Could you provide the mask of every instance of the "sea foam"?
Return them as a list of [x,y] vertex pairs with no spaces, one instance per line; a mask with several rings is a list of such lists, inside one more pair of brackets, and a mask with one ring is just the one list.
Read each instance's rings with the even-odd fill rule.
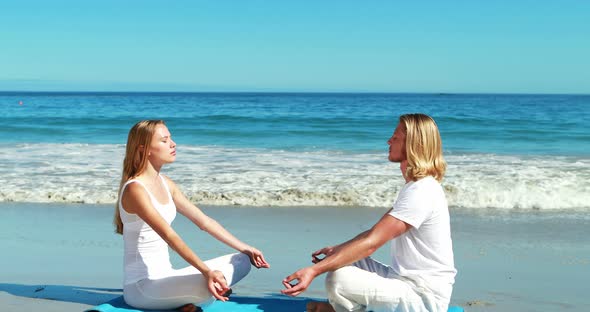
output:
[[[391,206],[404,183],[397,164],[388,162],[386,153],[355,153],[336,151],[299,152],[249,148],[230,148],[211,146],[180,146],[176,163],[164,167],[163,174],[171,177],[194,203],[206,205],[291,206],[353,206],[386,207]],[[486,208],[525,209],[590,209],[590,159],[565,156],[508,156],[489,154],[452,154],[445,157],[449,166],[443,183],[450,206],[480,209]],[[115,203],[125,145],[107,144],[60,144],[40,143],[36,144],[0,144],[0,201],[41,202]]]

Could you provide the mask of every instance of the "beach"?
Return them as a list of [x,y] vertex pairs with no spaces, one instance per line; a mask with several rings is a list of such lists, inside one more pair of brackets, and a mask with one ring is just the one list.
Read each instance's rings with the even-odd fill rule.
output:
[[[590,243],[585,235],[590,224],[590,217],[583,211],[566,213],[545,211],[534,213],[519,211],[490,210],[485,212],[451,208],[452,230],[456,264],[458,271],[451,304],[463,306],[467,311],[511,312],[522,311],[578,311],[586,309],[589,303],[584,290],[590,275]],[[81,311],[110,298],[121,288],[122,272],[122,238],[113,233],[110,222],[113,211],[113,205],[13,203],[1,203],[0,208],[1,241],[5,251],[0,270],[0,305],[3,311],[30,311],[40,309],[44,311]],[[368,228],[384,213],[384,209],[361,207],[274,207],[206,206],[202,209],[243,240],[261,249],[271,265],[270,270],[254,270],[233,289],[236,295],[260,295],[276,294],[280,291],[282,278],[310,262],[312,251],[347,239]],[[202,258],[206,259],[232,252],[229,248],[214,240],[182,217],[178,217],[173,225],[187,242]],[[315,280],[303,297],[325,298],[322,277]],[[387,243],[373,257],[387,264],[389,251]],[[185,266],[184,261],[172,252],[173,265],[178,268]]]
[[[371,1],[32,1],[2,1],[0,84],[0,312],[24,311],[79,312],[122,296],[124,249],[122,236],[114,233],[113,217],[123,184],[138,177],[161,204],[165,196],[154,171],[173,182],[173,201],[185,213],[184,197],[205,211],[239,239],[261,250],[272,267],[266,270],[254,270],[232,290],[236,300],[254,298],[259,309],[273,312],[277,305],[299,309],[310,299],[326,300],[325,276],[317,277],[295,305],[283,304],[282,279],[311,263],[313,251],[350,240],[371,227],[395,205],[397,220],[385,219],[390,235],[405,227],[415,228],[393,238],[398,257],[392,269],[415,282],[418,293],[424,294],[419,275],[429,276],[424,286],[445,297],[447,277],[457,269],[450,305],[469,312],[590,311],[590,80],[590,1],[473,1],[449,2]],[[147,265],[150,277],[159,276],[163,244],[154,235],[139,233],[136,256],[126,253],[128,280],[141,279]],[[172,228],[203,261],[234,252],[177,213]],[[153,221],[157,217],[142,198],[138,207],[126,192],[125,206],[145,218],[174,249],[189,257],[169,228]],[[370,256],[391,266],[390,241]],[[149,141],[134,131],[147,124],[158,124]],[[170,249],[171,263],[181,270],[188,264]],[[448,247],[447,215],[439,210],[449,208],[453,250]],[[430,116],[433,122],[406,122],[408,116]],[[419,178],[434,176],[444,191],[445,206],[438,186]],[[384,289],[380,287],[371,294],[380,297]],[[145,171],[146,155],[152,167]]]
[[[450,207],[455,260],[458,271],[451,303],[472,311],[510,312],[517,311],[586,311],[590,302],[583,291],[590,277],[590,241],[586,235],[590,220],[590,138],[587,130],[590,96],[582,95],[276,93],[27,92],[0,92],[4,113],[0,118],[0,239],[4,250],[0,270],[0,311],[40,310],[47,311],[80,311],[121,294],[123,239],[113,233],[111,222],[119,184],[127,134],[132,125],[143,119],[164,119],[177,145],[177,160],[161,171],[173,180],[187,196],[241,239],[261,249],[272,266],[271,270],[255,270],[235,288],[236,295],[277,294],[282,289],[281,279],[310,263],[311,252],[328,245],[340,243],[371,227],[393,204],[404,183],[398,165],[387,161],[387,143],[402,113],[423,112],[434,117],[440,130],[447,170],[442,184]],[[204,260],[234,251],[215,241],[179,216],[173,226]],[[323,277],[316,279],[304,296],[325,299]],[[388,243],[373,256],[388,264]],[[174,267],[185,267],[185,262],[172,252]]]

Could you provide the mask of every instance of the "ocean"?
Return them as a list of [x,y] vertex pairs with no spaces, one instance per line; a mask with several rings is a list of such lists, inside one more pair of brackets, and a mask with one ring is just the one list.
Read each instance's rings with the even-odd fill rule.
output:
[[115,203],[127,134],[132,125],[141,119],[164,119],[177,145],[177,161],[162,170],[175,181],[194,203],[205,205],[344,207],[390,207],[403,184],[398,165],[387,161],[388,139],[396,126],[399,114],[421,112],[431,115],[437,122],[441,132],[448,169],[443,183],[450,206],[471,209],[541,210],[590,211],[590,95],[414,94],[214,93],[56,93],[0,92],[0,104],[3,109],[0,127],[0,201],[52,203]]

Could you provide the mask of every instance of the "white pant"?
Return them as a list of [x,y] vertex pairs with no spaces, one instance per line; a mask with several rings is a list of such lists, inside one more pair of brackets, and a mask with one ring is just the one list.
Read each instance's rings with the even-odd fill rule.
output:
[[[210,293],[207,286],[207,281],[199,270],[191,266],[171,272],[171,276],[155,279],[144,279],[132,284],[124,285],[124,298],[126,303],[136,308],[145,309],[174,309],[190,303],[198,305],[205,305],[214,301],[215,299]],[[222,272],[229,286],[236,284],[249,273],[251,266],[249,257],[241,253],[227,255],[206,261],[205,262],[211,270],[217,270]]]
[[436,300],[434,294],[426,289],[417,286],[412,280],[396,275],[392,268],[370,258],[366,258],[347,266],[343,267],[333,272],[329,272],[326,278],[326,286],[329,302],[337,312],[349,311],[400,312],[447,312],[448,301],[442,300]]

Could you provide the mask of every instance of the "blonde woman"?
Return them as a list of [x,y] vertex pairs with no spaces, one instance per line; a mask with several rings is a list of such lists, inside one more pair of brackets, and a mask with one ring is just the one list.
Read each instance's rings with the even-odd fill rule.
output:
[[[400,116],[398,124],[392,137],[388,140],[389,150],[389,161],[400,163],[401,172],[406,182],[392,208],[369,230],[344,243],[330,247],[325,247],[311,254],[314,265],[301,269],[284,279],[284,294],[295,296],[306,290],[313,278],[327,271],[326,285],[329,303],[308,303],[308,311],[446,311],[450,300],[456,272],[452,247],[449,213],[444,192],[440,184],[446,169],[446,164],[442,156],[442,143],[438,129],[433,119],[423,114],[408,114]],[[388,241],[391,241],[391,265],[384,265],[370,258],[371,254]]]
[[[160,173],[163,166],[176,160],[176,146],[166,125],[160,120],[144,120],[134,125],[129,132],[117,205],[114,218],[116,232],[123,235],[124,243],[124,299],[131,306],[143,309],[170,309],[183,307],[183,310],[196,310],[194,304],[199,305],[210,302],[216,299],[226,301],[231,285],[236,283],[248,274],[251,264],[258,268],[268,268],[269,265],[260,251],[236,238],[217,222],[205,214],[187,199],[172,180]],[[178,212],[185,216],[202,230],[239,252],[203,262],[189,247],[170,225]],[[169,259],[169,247],[180,255],[190,265],[182,269],[173,269]]]

